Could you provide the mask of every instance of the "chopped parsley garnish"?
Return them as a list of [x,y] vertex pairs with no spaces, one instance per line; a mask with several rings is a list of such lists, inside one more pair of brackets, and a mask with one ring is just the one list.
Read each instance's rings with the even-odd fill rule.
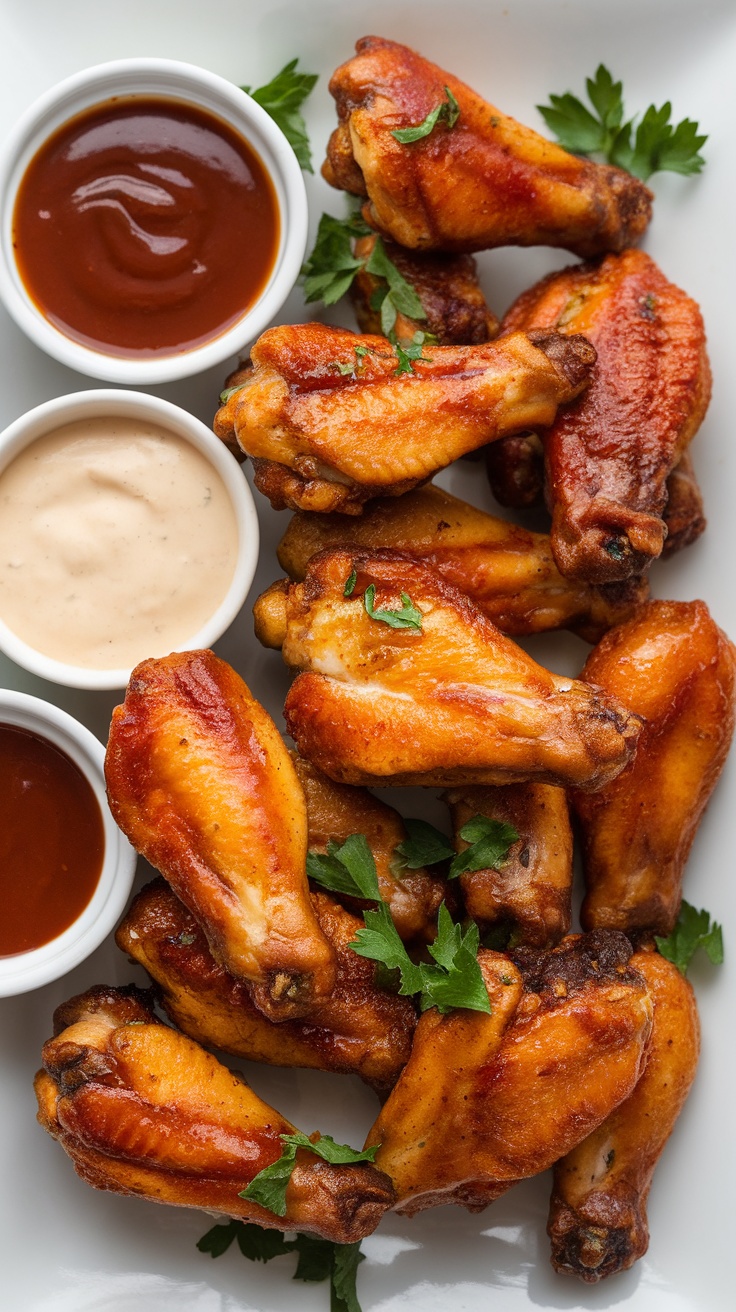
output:
[[289,63],[265,86],[253,90],[246,85],[241,88],[267,112],[287,138],[303,171],[313,172],[309,140],[304,119],[301,112],[301,106],[313,89],[319,76],[296,71],[298,58]]
[[315,1283],[330,1279],[330,1312],[361,1312],[356,1286],[357,1269],[364,1256],[360,1250],[360,1243],[339,1244],[310,1235],[297,1233],[293,1240],[286,1240],[280,1231],[267,1230],[257,1225],[234,1220],[213,1226],[197,1243],[198,1249],[214,1258],[220,1257],[236,1240],[242,1256],[252,1261],[268,1262],[273,1259],[293,1252],[297,1254],[297,1264],[292,1279]]
[[490,868],[498,868],[501,863],[507,859],[510,848],[520,837],[515,828],[505,822],[492,819],[483,815],[476,815],[461,828],[459,836],[471,845],[464,851],[455,855],[448,873],[448,878],[454,878],[464,873]]
[[411,343],[403,347],[398,340],[392,340],[399,364],[395,371],[397,375],[414,372],[413,367],[414,362],[419,361],[431,363],[431,358],[425,357],[421,354],[423,346],[428,342],[432,342],[436,340],[433,335],[419,331],[414,334]]
[[348,1145],[338,1144],[329,1135],[321,1136],[315,1143],[302,1131],[292,1134],[280,1134],[284,1146],[280,1158],[257,1174],[239,1196],[254,1202],[282,1217],[287,1213],[286,1192],[295,1165],[297,1152],[300,1148],[311,1152],[333,1165],[373,1161],[380,1145],[360,1151],[352,1149]]
[[449,87],[445,86],[445,100],[441,101],[433,110],[429,112],[421,124],[404,129],[393,130],[391,135],[402,144],[409,144],[430,135],[438,123],[445,123],[449,131],[454,127],[460,116],[460,107],[455,97]]
[[344,587],[343,594],[346,597],[350,597],[354,590],[357,580],[357,570],[353,569],[346,582]]
[[242,383],[226,389],[219,393],[219,398],[220,404],[224,405],[233,394],[239,391],[249,384]]
[[678,920],[673,933],[666,937],[654,937],[659,952],[685,975],[693,956],[698,949],[702,949],[713,964],[720,965],[724,959],[724,951],[721,925],[711,921],[709,913],[705,910],[698,910],[683,899]]
[[440,831],[428,822],[416,819],[404,819],[404,825],[408,836],[395,849],[395,864],[400,869],[417,869],[436,864],[453,858],[456,854],[450,840]]
[[422,631],[422,612],[414,606],[409,596],[405,592],[400,593],[402,605],[400,610],[382,609],[375,610],[375,585],[370,583],[364,594],[364,607],[370,618],[383,623],[394,629],[412,629]]
[[701,172],[705,162],[700,150],[708,136],[698,134],[698,123],[685,118],[676,126],[671,123],[672,106],[669,101],[659,108],[651,104],[637,124],[635,117],[625,120],[625,115],[621,82],[615,82],[606,67],[600,64],[593,79],[586,79],[587,95],[594,112],[570,92],[560,95],[550,95],[550,104],[537,106],[547,125],[564,148],[581,155],[598,155],[645,181],[656,171],[670,171],[687,175]]
[[341,846],[330,840],[327,844],[327,854],[321,854],[310,851],[307,856],[306,867],[308,876],[322,886],[332,891],[357,898],[379,901],[381,897],[379,890],[375,861],[365,836],[361,834],[352,834]]
[[[370,256],[359,258],[354,255],[352,243],[355,238],[371,235],[372,231],[357,212],[342,219],[326,214],[321,215],[314,247],[302,269],[305,302],[321,301],[326,305],[332,305],[347,293],[358,271],[364,268],[384,284],[377,288],[371,303],[373,309],[380,310],[382,330],[387,337],[392,330],[399,313],[415,320],[426,320],[426,314],[418,295],[388,256],[382,238],[377,236]],[[362,353],[367,353],[369,348],[363,348]]]

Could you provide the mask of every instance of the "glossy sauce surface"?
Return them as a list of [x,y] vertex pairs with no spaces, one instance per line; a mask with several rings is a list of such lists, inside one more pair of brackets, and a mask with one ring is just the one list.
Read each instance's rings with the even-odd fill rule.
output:
[[43,945],[67,929],[88,905],[98,884],[104,856],[104,827],[98,802],[84,775],[68,757],[48,741],[14,726],[0,725],[0,956],[14,955]]
[[69,337],[104,353],[143,358],[190,349],[222,334],[259,298],[273,269],[279,244],[279,217],[274,187],[264,165],[248,143],[217,117],[188,104],[150,97],[124,97],[105,102],[72,119],[49,138],[30,162],[18,191],[12,228],[15,257],[25,289],[47,319]]

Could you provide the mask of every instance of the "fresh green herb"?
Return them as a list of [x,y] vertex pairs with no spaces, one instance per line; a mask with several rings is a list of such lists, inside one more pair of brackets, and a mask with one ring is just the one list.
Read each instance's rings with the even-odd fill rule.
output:
[[333,1245],[333,1257],[331,1275],[331,1312],[362,1312],[358,1299],[356,1286],[358,1265],[364,1260],[364,1255],[361,1251],[359,1242],[351,1244]]
[[356,1289],[357,1267],[364,1257],[360,1250],[360,1243],[338,1244],[298,1232],[294,1240],[286,1240],[280,1232],[234,1220],[228,1223],[216,1225],[197,1242],[198,1249],[214,1258],[221,1256],[236,1239],[243,1256],[252,1261],[268,1262],[274,1258],[295,1252],[299,1258],[292,1279],[313,1283],[330,1280],[330,1312],[361,1312]]
[[199,1251],[210,1254],[213,1259],[222,1255],[236,1239],[242,1255],[250,1260],[266,1263],[276,1257],[293,1251],[296,1244],[292,1241],[286,1241],[280,1231],[268,1230],[254,1224],[247,1224],[233,1219],[230,1223],[217,1224],[198,1241],[197,1246]]
[[344,597],[350,597],[354,590],[357,580],[357,570],[354,568],[346,581],[343,593]]
[[269,115],[285,135],[295,153],[301,168],[306,171],[313,172],[309,140],[304,119],[301,112],[301,106],[313,89],[318,79],[316,75],[296,71],[298,58],[288,63],[266,86],[253,90],[247,86],[242,87]]
[[722,964],[724,959],[724,951],[721,925],[711,921],[709,913],[705,910],[699,911],[687,902],[683,900],[678,921],[672,934],[667,937],[654,937],[659,952],[685,975],[694,954],[699,948],[703,950],[713,964]]
[[354,348],[354,353],[359,362],[371,354],[376,354],[373,349],[362,345],[359,345]]
[[367,272],[385,283],[385,287],[378,287],[371,300],[371,308],[380,310],[382,331],[387,337],[393,332],[398,314],[416,320],[424,320],[426,316],[421,300],[411,285],[406,281],[388,255],[382,239],[377,237],[372,250],[365,264],[365,268]]
[[362,1151],[354,1150],[347,1145],[337,1144],[329,1135],[321,1136],[315,1143],[300,1131],[293,1134],[280,1134],[284,1146],[280,1158],[257,1174],[239,1196],[255,1202],[282,1217],[286,1214],[286,1192],[295,1164],[297,1151],[301,1148],[311,1152],[333,1165],[373,1161],[380,1144]]
[[547,125],[564,148],[581,155],[598,155],[645,181],[655,172],[666,170],[688,175],[700,172],[705,162],[699,151],[708,138],[698,134],[698,124],[686,118],[675,126],[671,122],[671,105],[668,101],[660,108],[650,105],[635,128],[635,117],[624,121],[624,107],[621,81],[615,82],[606,67],[600,64],[593,79],[586,79],[587,94],[594,113],[573,94],[550,95],[550,104],[537,106]]
[[334,366],[342,376],[355,376],[356,366],[354,362],[343,362],[335,361]]
[[413,365],[416,361],[431,363],[431,359],[421,354],[423,346],[428,342],[437,340],[431,334],[427,334],[418,330],[414,335],[411,343],[403,347],[398,340],[392,340],[398,361],[398,366],[395,371],[396,375],[414,372]]
[[327,845],[327,855],[309,851],[305,868],[309,877],[327,889],[353,897],[380,901],[380,896],[375,861],[365,836],[361,834],[353,834],[340,846],[330,840]]
[[416,819],[405,819],[404,824],[408,837],[396,846],[394,861],[399,869],[417,869],[436,864],[454,857],[455,851],[448,838],[430,823]]
[[247,383],[242,383],[224,390],[219,395],[220,404],[224,405],[233,394],[239,391],[244,387],[248,385]]
[[510,847],[520,838],[514,826],[482,815],[476,815],[461,828],[459,836],[471,845],[462,852],[455,855],[448,873],[448,878],[454,878],[463,873],[490,868],[497,868],[507,858]]
[[395,629],[413,629],[421,631],[422,627],[422,612],[414,606],[409,596],[405,592],[400,593],[402,605],[401,610],[375,609],[375,584],[370,584],[366,589],[364,596],[364,606],[367,613],[372,619],[382,622]]
[[431,134],[438,122],[445,122],[449,131],[454,127],[460,116],[460,107],[455,97],[449,87],[444,87],[446,99],[442,101],[431,111],[427,115],[421,124],[404,129],[393,130],[391,135],[402,144],[410,144]]
[[[363,268],[382,282],[371,301],[372,308],[380,310],[382,330],[386,336],[392,331],[399,313],[417,320],[425,320],[426,314],[419,297],[388,256],[382,238],[377,236],[369,257],[358,258],[354,255],[352,241],[372,233],[359,214],[354,213],[342,219],[326,214],[321,215],[314,247],[302,269],[305,299],[307,303],[320,300],[326,305],[332,305],[347,293],[357,273]],[[370,349],[357,347],[355,354],[361,356],[370,353]]]

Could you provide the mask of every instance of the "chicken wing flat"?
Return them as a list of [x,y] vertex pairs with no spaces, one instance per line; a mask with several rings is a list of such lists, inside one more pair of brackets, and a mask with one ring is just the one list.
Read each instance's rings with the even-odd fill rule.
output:
[[441,1016],[434,1008],[420,1017],[410,1059],[365,1142],[382,1144],[375,1160],[396,1185],[397,1210],[410,1215],[429,1207],[454,1202],[479,1211],[517,1181],[543,1171],[594,1130],[636,1086],[651,1027],[652,1006],[643,976],[629,966],[631,947],[623,935],[601,933],[570,938],[548,955],[521,948],[515,958],[481,949],[479,959],[492,1007],[491,1015],[460,1010]]
[[496,628],[473,603],[424,564],[392,552],[357,553],[337,548],[311,560],[305,582],[289,586],[284,659],[288,665],[304,671],[293,683],[285,704],[286,725],[302,754],[336,781],[355,784],[416,784],[445,786],[481,783],[574,782],[580,787],[598,787],[621,770],[634,750],[640,723],[615,700],[577,681],[549,674]]
[[646,980],[654,1006],[652,1033],[644,1070],[633,1092],[598,1128],[555,1166],[548,1231],[552,1242],[552,1264],[557,1271],[574,1274],[590,1283],[628,1268],[647,1251],[649,1237],[646,1204],[655,1167],[686,1099],[696,1071],[700,1047],[698,1014],[693,989],[677,968],[655,952],[637,952],[630,962]]
[[460,347],[426,346],[410,372],[401,372],[400,360],[385,337],[361,335],[315,323],[271,328],[258,339],[251,352],[252,367],[241,386],[232,391],[215,417],[215,433],[229,444],[235,438],[254,463],[256,484],[275,507],[360,515],[364,502],[379,495],[401,495],[462,455],[514,431],[551,425],[559,406],[575,398],[587,383],[596,353],[584,338],[555,334],[510,334],[500,343]]
[[668,280],[645,252],[630,250],[593,264],[578,265],[551,275],[523,294],[505,315],[502,332],[546,330],[584,334],[596,347],[597,359],[590,388],[574,407],[560,414],[544,437],[547,491],[552,517],[552,549],[562,574],[604,583],[642,572],[662,551],[666,530],[663,513],[667,497],[667,479],[703,420],[709,402],[711,382],[702,317],[696,303]]
[[157,986],[162,1006],[175,1025],[194,1040],[250,1060],[277,1066],[311,1068],[342,1074],[356,1074],[377,1089],[390,1089],[408,1059],[417,1016],[410,1001],[375,986],[373,963],[357,955],[348,946],[364,923],[324,893],[313,893],[313,904],[320,927],[335,951],[337,963],[335,992],[315,1008],[309,1018],[273,1023],[253,1006],[248,988],[215,961],[199,925],[164,881],[159,879],[147,885],[137,896],[115,935],[118,946],[147,971]]
[[500,630],[514,637],[565,627],[594,643],[609,628],[629,617],[636,605],[648,598],[648,585],[642,578],[603,586],[563,578],[556,566],[547,535],[533,532],[490,515],[430,484],[396,499],[375,500],[360,519],[347,521],[342,515],[318,516],[298,512],[293,518],[278,548],[279,562],[292,579],[303,579],[311,557],[322,549],[348,544],[365,549],[384,548],[406,552],[432,566],[450,583],[469,596]]
[[[573,156],[489,104],[467,86],[405,46],[379,37],[365,37],[356,43],[357,54],[334,72],[329,88],[336,101],[339,124],[329,141],[323,175],[331,185],[368,199],[362,210],[366,221],[404,247],[459,252],[509,245],[544,245],[562,247],[584,257],[620,249],[636,241],[649,224],[652,196],[647,187],[627,173]],[[421,125],[429,113],[448,101],[448,88],[457,103],[459,115],[451,128],[440,122],[425,138],[402,145],[393,132]]]
[[143,662],[132,673],[124,703],[114,710],[105,764],[108,795],[114,818],[138,851],[159,869],[202,926],[215,959],[237,977],[249,982],[256,1005],[275,1020],[301,1015],[332,992],[335,978],[335,957],[316,920],[306,880],[307,822],[304,796],[288,752],[273,722],[230,666],[208,651],[195,651]]
[[500,787],[477,787],[454,790],[445,796],[450,808],[457,851],[468,848],[459,831],[477,815],[510,824],[520,836],[499,868],[483,868],[459,876],[466,912],[485,929],[491,926],[507,927],[511,934],[511,941],[543,948],[553,947],[570,929],[573,868],[573,843],[565,791],[545,784],[525,783]]
[[55,1012],[55,1037],[43,1046],[43,1067],[35,1081],[40,1125],[62,1144],[81,1178],[96,1188],[172,1204],[208,1209],[274,1229],[308,1231],[338,1243],[353,1242],[372,1232],[394,1197],[389,1180],[371,1165],[333,1166],[300,1149],[286,1194],[287,1211],[283,1218],[238,1195],[259,1171],[280,1158],[283,1147],[280,1135],[294,1133],[294,1126],[255,1095],[246,1082],[189,1039],[156,1020],[140,990],[96,988],[69,1001]]
[[629,622],[611,631],[591,654],[581,677],[619,698],[645,721],[634,762],[594,797],[575,792],[571,798],[580,823],[587,894],[580,914],[584,927],[644,930],[665,936],[673,930],[680,905],[684,867],[701,818],[725,762],[734,729],[736,648],[714,623],[704,602],[651,601]]

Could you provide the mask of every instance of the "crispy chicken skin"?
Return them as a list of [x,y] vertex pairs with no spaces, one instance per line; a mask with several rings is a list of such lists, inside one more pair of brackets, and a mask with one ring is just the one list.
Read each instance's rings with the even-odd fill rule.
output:
[[[215,433],[230,445],[234,437],[254,463],[256,484],[275,507],[360,515],[364,502],[380,495],[400,496],[464,454],[516,430],[549,426],[559,406],[575,398],[587,383],[596,353],[585,339],[553,333],[508,335],[501,344],[457,347],[427,346],[410,373],[397,374],[398,357],[385,337],[355,334],[336,328],[316,323],[274,327],[262,334],[251,351],[252,368],[215,415]],[[353,373],[340,373],[340,365],[353,367]],[[369,354],[355,355],[358,346]]]
[[279,562],[292,579],[303,579],[311,556],[324,548],[350,544],[363,549],[387,548],[408,553],[434,567],[446,580],[468,595],[501,631],[516,637],[565,627],[594,643],[609,628],[629,617],[635,606],[648,598],[648,584],[642,578],[602,587],[564,578],[555,565],[548,536],[491,516],[431,484],[397,498],[374,501],[360,519],[347,521],[342,515],[320,516],[296,513],[278,547]]
[[389,1180],[372,1166],[332,1166],[301,1149],[286,1193],[287,1211],[283,1218],[238,1195],[259,1171],[280,1157],[283,1145],[279,1136],[296,1128],[256,1096],[243,1080],[188,1038],[156,1020],[140,990],[99,987],[70,1000],[55,1012],[55,1037],[43,1045],[43,1067],[35,1081],[40,1124],[61,1143],[82,1179],[96,1188],[145,1197],[154,1201],[213,1210],[273,1229],[308,1231],[338,1243],[353,1242],[372,1232],[394,1197]]
[[628,966],[631,947],[623,935],[601,933],[570,938],[548,955],[522,948],[507,956],[481,949],[479,959],[493,1009],[490,1016],[460,1009],[441,1017],[434,1008],[420,1017],[410,1059],[365,1142],[381,1144],[376,1161],[395,1183],[398,1211],[409,1214],[451,1201],[479,1211],[519,1180],[545,1170],[595,1129],[635,1088],[651,1028],[652,1006],[643,977]]
[[635,759],[618,777],[594,796],[573,793],[572,800],[582,832],[584,870],[587,892],[580,917],[585,928],[618,928],[625,932],[643,930],[665,936],[673,930],[680,906],[684,866],[701,818],[725,762],[734,729],[736,648],[714,623],[704,602],[650,601],[631,621],[612,630],[592,652],[580,677],[620,699],[645,721]]
[[559,414],[545,435],[546,493],[552,515],[552,551],[562,574],[601,583],[623,579],[646,568],[662,552],[666,529],[663,514],[667,496],[667,479],[703,420],[709,402],[711,382],[702,317],[696,303],[666,279],[648,254],[630,249],[594,264],[577,265],[549,276],[521,296],[504,317],[502,332],[549,330],[584,335],[596,346],[597,359],[589,389],[577,403]]
[[374,964],[353,952],[348,946],[363,922],[325,893],[313,893],[314,909],[322,931],[335,950],[337,965],[335,990],[308,1018],[275,1024],[263,1016],[252,1004],[248,988],[214,961],[202,932],[192,916],[164,881],[157,878],[138,894],[117,932],[116,941],[121,950],[146,969],[158,987],[161,1002],[169,1018],[190,1038],[243,1058],[272,1065],[318,1069],[343,1074],[357,1074],[375,1088],[390,1089],[408,1058],[417,1015],[411,1002],[376,986]]
[[[426,565],[393,552],[358,553],[336,547],[312,559],[304,583],[289,585],[284,659],[289,666],[306,671],[295,679],[284,706],[287,726],[301,754],[338,782],[368,785],[510,783],[528,779],[596,788],[621,770],[633,752],[640,723],[614,700],[576,681],[551,675],[496,629],[477,607]],[[366,613],[366,589],[374,585],[374,610],[401,610],[403,594],[421,611],[422,629],[396,629]],[[351,596],[343,594],[353,570],[357,576]]]
[[703,500],[689,448],[687,448],[668,477],[667,484],[667,499],[663,512],[663,517],[667,530],[662,555],[668,557],[685,547],[691,545],[702,535],[707,525],[704,513]]
[[649,1237],[646,1204],[655,1167],[687,1097],[697,1066],[700,1045],[698,1016],[693,989],[677,968],[654,951],[637,952],[630,963],[645,977],[654,1005],[652,1033],[644,1070],[633,1092],[596,1130],[555,1165],[548,1231],[552,1242],[552,1263],[557,1271],[574,1274],[590,1283],[628,1268],[647,1251]]
[[105,766],[109,801],[114,818],[136,848],[162,873],[202,926],[214,957],[236,977],[249,982],[255,1004],[274,1020],[303,1015],[334,989],[335,957],[316,920],[306,879],[307,821],[303,791],[277,728],[232,668],[209,651],[195,651],[142,662],[132,673],[124,702],[113,714]]
[[460,835],[460,829],[477,814],[512,825],[520,835],[500,868],[485,868],[459,875],[466,912],[485,929],[493,925],[510,929],[513,942],[545,948],[553,947],[570,929],[573,868],[573,845],[565,791],[545,784],[524,783],[499,787],[478,787],[454,790],[445,796],[450,809],[457,851],[464,851],[469,845]]
[[[650,220],[652,195],[647,186],[623,171],[576,157],[496,109],[459,80],[401,44],[378,37],[365,37],[356,43],[356,55],[334,72],[329,88],[336,102],[339,124],[330,139],[322,174],[331,185],[368,199],[362,210],[367,222],[406,248],[458,252],[508,245],[545,245],[562,247],[584,257],[620,249],[638,240]],[[429,113],[447,99],[445,88],[451,89],[461,112],[453,129],[439,124],[427,137],[407,145],[395,140],[392,131],[420,125]]]

